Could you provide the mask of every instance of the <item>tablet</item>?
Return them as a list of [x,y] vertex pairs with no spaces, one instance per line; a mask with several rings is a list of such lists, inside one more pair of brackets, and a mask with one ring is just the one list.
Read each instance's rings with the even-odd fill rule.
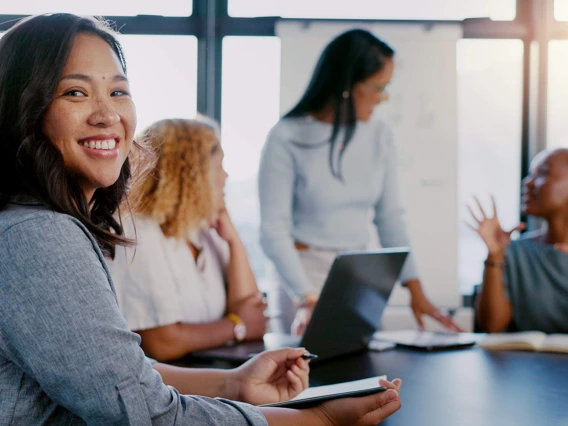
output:
[[310,387],[300,393],[295,397],[289,401],[270,404],[264,406],[276,407],[299,408],[308,408],[326,401],[339,398],[352,397],[361,397],[384,391],[388,388],[379,386],[379,379],[386,379],[386,376],[382,375],[353,381],[345,382],[329,385]]
[[292,408],[298,409],[309,408],[327,401],[340,398],[361,397],[374,394],[380,392],[386,391],[388,388],[381,386],[376,386],[376,387],[339,393],[329,394],[297,399],[275,403],[262,405],[260,406],[269,407]]

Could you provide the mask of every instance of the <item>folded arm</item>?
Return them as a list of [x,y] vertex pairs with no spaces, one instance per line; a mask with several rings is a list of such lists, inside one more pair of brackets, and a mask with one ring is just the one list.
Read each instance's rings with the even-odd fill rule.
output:
[[234,324],[228,317],[217,321],[199,324],[177,323],[145,330],[140,330],[136,331],[142,338],[142,347],[147,355],[159,361],[168,361],[176,359],[186,355],[191,352],[215,347],[224,345],[234,339]]

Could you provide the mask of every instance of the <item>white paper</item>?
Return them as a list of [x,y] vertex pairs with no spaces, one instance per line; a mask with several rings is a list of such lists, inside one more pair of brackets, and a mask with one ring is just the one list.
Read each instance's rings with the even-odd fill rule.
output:
[[339,393],[369,389],[379,386],[379,379],[386,379],[386,375],[378,376],[354,381],[346,382],[330,385],[311,387],[305,390],[292,399],[290,400],[293,401],[310,398],[327,395],[331,395]]
[[395,342],[391,342],[378,340],[371,340],[368,345],[369,350],[380,352],[390,349],[392,349],[396,347],[396,343]]

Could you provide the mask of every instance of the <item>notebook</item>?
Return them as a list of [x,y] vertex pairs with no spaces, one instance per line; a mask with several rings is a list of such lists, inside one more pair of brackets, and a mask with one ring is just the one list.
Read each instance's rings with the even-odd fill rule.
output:
[[369,343],[380,322],[382,314],[408,254],[408,248],[391,248],[369,251],[355,251],[339,253],[334,260],[318,301],[314,309],[311,320],[302,338],[285,334],[267,333],[262,341],[246,342],[232,346],[226,346],[192,353],[194,357],[242,362],[247,360],[252,355],[268,349],[275,349],[288,346],[292,347],[303,346],[310,352],[318,355],[317,362],[338,356],[367,349]]
[[385,375],[329,385],[310,387],[301,392],[295,397],[288,401],[266,404],[261,406],[295,408],[308,408],[326,401],[333,399],[349,397],[357,397],[369,395],[387,390],[386,387],[379,386],[379,379],[387,379]]
[[492,350],[522,350],[548,352],[568,353],[568,334],[548,334],[538,331],[522,331],[524,332],[502,333],[489,334],[478,343],[482,348]]

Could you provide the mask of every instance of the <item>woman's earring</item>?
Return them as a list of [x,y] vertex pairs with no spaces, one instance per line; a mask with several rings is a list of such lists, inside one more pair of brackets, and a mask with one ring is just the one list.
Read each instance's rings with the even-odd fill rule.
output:
[[346,89],[346,91],[343,91],[342,95],[344,99],[348,99],[349,97],[349,93]]

